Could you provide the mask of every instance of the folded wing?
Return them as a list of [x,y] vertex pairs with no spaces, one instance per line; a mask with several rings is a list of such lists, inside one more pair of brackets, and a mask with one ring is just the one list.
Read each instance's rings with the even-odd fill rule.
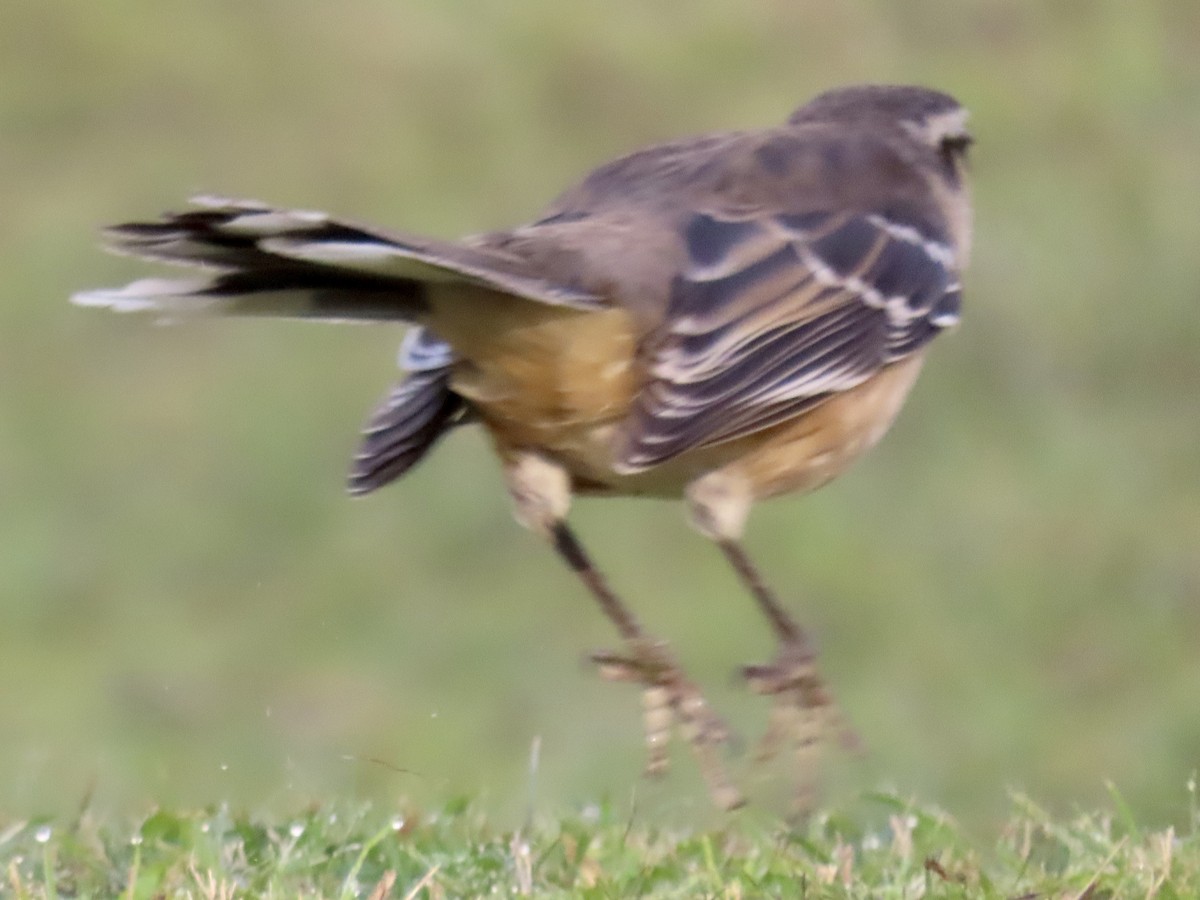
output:
[[650,344],[650,378],[632,411],[618,465],[625,471],[642,470],[689,450],[738,438],[792,418],[837,393],[858,385],[885,366],[919,350],[939,332],[958,320],[960,292],[954,253],[941,228],[916,215],[899,212],[857,213],[815,211],[740,218],[730,214],[697,213],[687,221],[683,235],[689,263],[674,283],[665,328]]

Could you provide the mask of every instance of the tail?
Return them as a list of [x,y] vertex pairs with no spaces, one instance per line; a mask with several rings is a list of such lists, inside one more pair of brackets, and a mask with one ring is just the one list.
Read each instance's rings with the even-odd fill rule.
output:
[[406,376],[388,395],[375,411],[363,430],[363,437],[353,462],[347,484],[348,491],[354,496],[369,493],[402,476],[425,457],[434,444],[452,428],[472,420],[469,404],[452,389],[450,381],[455,358],[452,348],[426,328],[418,327],[409,330],[401,348],[399,363]]
[[198,315],[266,316],[336,321],[419,321],[425,308],[424,289],[431,283],[471,283],[547,304],[592,308],[599,302],[591,294],[548,282],[526,270],[524,261],[493,247],[436,240],[388,232],[336,220],[320,212],[275,209],[257,202],[203,197],[193,199],[194,210],[165,215],[155,222],[134,222],[106,229],[110,251],[153,261],[209,269],[209,274],[187,279],[144,278],[122,288],[88,291],[74,295],[71,302],[123,312],[146,312],[170,319]]

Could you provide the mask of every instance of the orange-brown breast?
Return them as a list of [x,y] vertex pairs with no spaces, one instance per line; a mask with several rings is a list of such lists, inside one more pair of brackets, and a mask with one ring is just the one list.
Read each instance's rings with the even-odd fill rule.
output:
[[917,353],[883,369],[855,388],[835,395],[822,404],[791,421],[733,443],[745,443],[744,447],[734,448],[727,467],[732,472],[739,474],[751,485],[754,499],[762,499],[789,492],[814,490],[836,477],[881,439],[895,419],[919,373],[924,353]]

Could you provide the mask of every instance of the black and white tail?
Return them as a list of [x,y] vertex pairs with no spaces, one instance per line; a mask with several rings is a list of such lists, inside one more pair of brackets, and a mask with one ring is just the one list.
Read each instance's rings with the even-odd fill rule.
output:
[[108,308],[115,311],[150,313],[168,319],[199,315],[267,316],[336,321],[418,321],[425,310],[423,285],[471,283],[552,305],[593,306],[595,298],[523,272],[524,261],[495,248],[405,235],[348,223],[319,212],[275,209],[254,201],[201,197],[193,199],[194,210],[164,215],[158,221],[126,223],[105,229],[110,251],[158,262],[209,270],[195,278],[145,278],[121,288],[81,292],[72,298],[77,305]]

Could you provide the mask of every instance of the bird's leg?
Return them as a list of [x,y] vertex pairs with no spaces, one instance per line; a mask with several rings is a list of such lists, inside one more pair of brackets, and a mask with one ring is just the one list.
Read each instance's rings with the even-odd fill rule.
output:
[[565,521],[570,495],[568,476],[562,468],[539,456],[527,454],[517,457],[505,470],[519,521],[545,537],[586,586],[626,643],[626,654],[603,652],[590,655],[607,680],[635,682],[642,686],[644,718],[648,756],[646,774],[662,775],[668,767],[668,742],[672,726],[677,726],[692,748],[715,805],[725,810],[741,806],[745,799],[729,779],[719,755],[720,745],[728,740],[728,730],[711,709],[705,697],[681,668],[667,644],[647,634],[627,606],[612,590]]
[[625,641],[628,653],[597,652],[590,655],[604,679],[639,683],[643,689],[643,711],[648,755],[646,774],[654,776],[664,774],[668,766],[668,742],[672,725],[677,726],[692,748],[715,804],[722,809],[736,808],[744,802],[740,793],[729,780],[718,754],[719,747],[729,739],[729,733],[724,724],[712,711],[701,691],[684,673],[667,644],[648,635],[613,591],[590,560],[565,521],[558,521],[552,528],[554,547],[586,585]]
[[782,741],[790,737],[799,754],[815,746],[821,737],[822,714],[831,716],[843,746],[854,747],[859,743],[856,734],[842,721],[835,700],[820,674],[816,664],[816,652],[805,631],[783,607],[738,542],[724,539],[718,545],[766,616],[778,640],[778,649],[775,659],[769,664],[744,666],[741,671],[753,691],[776,698],[767,732],[760,747],[760,758],[769,758],[777,752]]
[[813,778],[817,768],[821,740],[830,726],[837,730],[844,746],[856,746],[858,737],[843,723],[835,701],[818,670],[815,650],[803,628],[779,601],[739,543],[751,503],[750,493],[739,479],[729,473],[718,471],[700,478],[689,486],[687,493],[693,525],[718,545],[767,618],[779,644],[775,659],[768,664],[743,666],[740,672],[754,692],[773,698],[768,727],[760,744],[758,756],[761,761],[774,757],[785,742],[792,745],[801,779],[797,787],[796,807],[807,810],[812,804]]

